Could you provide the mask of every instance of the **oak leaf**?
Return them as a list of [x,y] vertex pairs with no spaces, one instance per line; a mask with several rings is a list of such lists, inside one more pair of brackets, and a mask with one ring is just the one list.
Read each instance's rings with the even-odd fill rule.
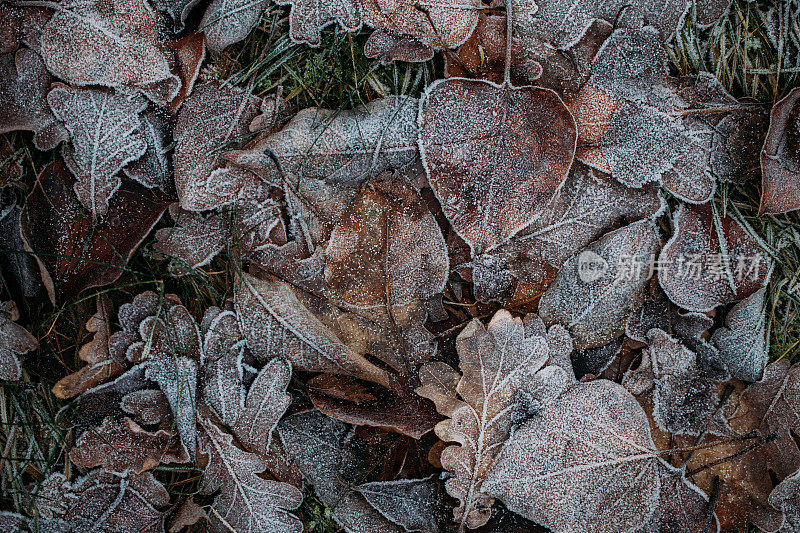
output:
[[357,31],[361,26],[361,2],[357,0],[333,0],[322,2],[311,0],[275,0],[279,5],[291,5],[290,18],[290,37],[294,42],[305,43],[311,46],[319,46],[321,39],[321,31],[329,25],[338,23],[343,29],[352,32]]
[[800,158],[797,154],[800,146],[800,129],[797,124],[797,117],[800,112],[800,89],[795,89],[774,105],[771,114],[769,128],[761,153],[762,185],[763,190],[761,200],[760,213],[783,213],[800,209],[800,203],[797,199],[800,195]]
[[267,0],[213,0],[208,6],[200,23],[200,28],[204,33],[207,46],[215,54],[219,54],[229,46],[245,39],[261,18],[267,6]]
[[766,288],[762,288],[757,291],[734,306],[725,317],[725,326],[716,330],[712,337],[712,342],[719,350],[720,356],[727,366],[733,376],[744,381],[751,382],[759,381],[763,374],[764,369],[769,359],[769,352],[766,335]]
[[21,379],[22,375],[20,363],[18,359],[18,355],[37,349],[39,344],[30,333],[13,321],[19,318],[19,314],[14,303],[11,301],[0,304],[0,380],[9,381],[15,381]]
[[418,531],[429,533],[437,533],[439,529],[437,518],[441,496],[434,476],[422,479],[404,479],[391,481],[373,482],[359,485],[357,489],[373,507],[393,522],[401,526],[408,532]]

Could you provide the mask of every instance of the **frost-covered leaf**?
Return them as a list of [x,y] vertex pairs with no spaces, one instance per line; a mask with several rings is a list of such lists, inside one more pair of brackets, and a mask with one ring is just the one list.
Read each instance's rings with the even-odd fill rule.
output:
[[42,57],[52,73],[73,85],[98,85],[126,90],[139,90],[157,103],[165,104],[174,98],[181,86],[180,79],[170,71],[169,58],[158,39],[158,20],[156,14],[144,0],[71,0],[62,4],[44,28],[41,39]]
[[232,428],[238,439],[250,450],[265,456],[271,452],[272,433],[283,414],[291,403],[291,396],[286,391],[292,376],[291,364],[285,360],[276,358],[266,364],[259,372],[248,391],[244,407]]
[[785,479],[777,486],[773,490],[769,498],[769,503],[776,509],[780,510],[783,514],[783,524],[777,533],[791,533],[800,529],[800,469],[794,475]]
[[356,185],[391,168],[400,168],[413,161],[417,155],[417,118],[418,101],[413,98],[392,96],[375,100],[351,110],[338,111],[318,108],[308,108],[301,111],[281,130],[257,142],[246,151],[229,156],[234,162],[261,172],[269,183],[280,185],[289,175],[301,180],[310,179],[325,180],[332,184]]
[[251,351],[260,360],[265,362],[281,355],[287,357],[296,369],[345,374],[388,386],[388,379],[385,371],[380,369],[342,342],[331,329],[321,322],[298,298],[290,284],[276,279],[262,279],[243,273],[235,285],[235,303],[241,330]]
[[305,43],[311,46],[319,46],[321,38],[321,30],[331,24],[337,23],[347,31],[357,31],[361,26],[361,2],[357,0],[275,0],[279,5],[291,5],[290,20],[290,37],[294,42]]
[[172,101],[166,106],[173,114],[178,110],[188,96],[192,93],[206,55],[205,40],[203,33],[192,33],[179,39],[166,42],[167,47],[174,52],[177,65],[177,73],[181,80],[181,89]]
[[498,85],[476,80],[452,79],[434,82],[427,90],[420,114],[420,148],[430,184],[441,204],[443,212],[459,235],[469,244],[473,254],[483,253],[501,244],[535,219],[566,178],[575,153],[576,131],[574,119],[557,94],[550,90],[529,87],[515,88],[508,84]]
[[53,10],[47,7],[26,5],[22,6],[5,3],[0,6],[0,53],[5,54],[14,52],[24,45],[36,51],[39,47],[39,41],[42,29],[53,15]]
[[663,461],[659,461],[658,468],[661,489],[658,504],[653,514],[645,525],[636,531],[639,533],[703,533],[720,532],[720,527],[709,501],[709,497],[700,489],[684,478],[684,471],[675,468]]
[[257,455],[243,451],[234,444],[232,436],[223,432],[212,420],[201,414],[198,419],[203,430],[200,435],[200,451],[208,456],[208,465],[205,472],[203,492],[209,494],[219,491],[208,514],[215,531],[226,531],[232,528],[237,532],[248,533],[262,532],[267,533],[299,533],[303,531],[302,522],[288,511],[298,508],[303,498],[302,493],[292,485],[259,477],[266,469],[266,464]]
[[363,480],[365,466],[363,456],[374,457],[369,451],[356,448],[358,440],[352,436],[347,425],[342,422],[326,417],[314,409],[285,418],[278,426],[278,433],[285,449],[296,461],[307,482],[312,485],[317,496],[330,510],[335,521],[350,531],[401,533],[406,530],[387,519],[372,507],[353,485]]
[[441,458],[442,466],[454,476],[445,483],[449,494],[459,499],[460,504],[454,511],[455,520],[463,527],[476,528],[486,523],[491,515],[492,500],[481,489],[487,474],[511,432],[513,407],[520,391],[531,386],[535,374],[548,360],[548,348],[546,339],[539,336],[526,336],[522,320],[513,318],[506,310],[500,310],[486,328],[476,318],[460,333],[456,341],[462,374],[455,389],[451,388],[456,381],[456,372],[442,363],[432,363],[421,368],[420,377],[422,384],[417,393],[434,401],[440,413],[449,418],[436,426],[436,433],[443,441],[458,443],[445,449]]
[[800,29],[797,24],[797,20],[800,15],[800,4],[795,0],[789,0],[775,4],[761,14],[765,19],[766,33],[779,55],[780,65],[785,69],[800,68]]
[[633,396],[618,384],[603,379],[590,382],[574,384],[559,397],[520,427],[506,444],[489,472],[482,488],[486,493],[500,499],[511,509],[557,532],[578,530],[596,532],[631,531],[644,525],[657,507],[660,489],[658,473],[658,459],[646,415]]
[[601,346],[622,335],[629,316],[643,303],[648,286],[649,270],[660,244],[653,221],[644,220],[608,233],[566,261],[559,271],[555,279],[542,296],[539,303],[539,313],[546,324],[560,323],[574,336],[576,349],[581,350]]
[[238,191],[248,179],[252,179],[245,170],[225,168],[223,155],[226,150],[241,148],[249,132],[248,125],[258,114],[260,100],[244,90],[219,83],[209,83],[197,86],[192,94],[184,103],[179,112],[173,136],[177,142],[174,155],[175,182],[181,207],[191,211],[203,211],[229,203],[236,199]]
[[357,489],[373,507],[393,522],[401,526],[408,532],[421,531],[419,532],[437,533],[439,529],[437,519],[441,499],[435,477],[432,476],[424,479],[404,479],[392,481],[371,482],[359,485]]
[[205,334],[203,349],[206,361],[202,371],[203,376],[201,394],[202,401],[213,409],[219,420],[228,426],[232,426],[240,416],[245,405],[245,391],[243,385],[242,359],[244,354],[244,341],[239,329],[236,314],[230,311],[222,311],[212,319]]
[[137,474],[130,472],[115,474],[99,469],[94,469],[84,476],[70,482],[60,473],[53,474],[42,482],[40,490],[36,493],[35,506],[40,517],[45,520],[59,520],[66,524],[67,531],[97,531],[107,533],[126,531],[158,532],[163,530],[163,525],[170,496],[164,487],[148,472]]
[[761,154],[762,180],[762,195],[760,209],[760,213],[784,213],[800,209],[800,148],[800,127],[796,121],[800,110],[800,88],[794,90],[776,104],[771,113],[769,128]]
[[680,206],[674,217],[675,230],[673,236],[664,247],[659,258],[659,282],[671,301],[683,308],[691,311],[708,312],[718,306],[746,298],[762,287],[770,268],[769,258],[759,244],[743,225],[729,215],[724,218],[716,218],[710,205],[691,206],[685,204]]
[[91,213],[85,211],[73,192],[76,180],[66,169],[63,161],[57,160],[42,170],[21,214],[21,232],[27,250],[36,255],[45,285],[52,301],[58,299],[70,300],[86,288],[102,286],[112,283],[124,272],[126,263],[163,214],[168,204],[153,192],[131,182],[125,182],[110,200],[106,214],[94,223]]
[[60,142],[67,139],[67,131],[56,119],[47,103],[46,97],[53,80],[47,71],[43,61],[37,53],[27,48],[22,48],[15,53],[4,54],[0,55],[0,105],[4,109],[0,119],[0,134],[17,130],[33,131],[35,147],[43,150],[52,149]]
[[760,380],[769,358],[769,353],[766,336],[766,310],[765,306],[766,288],[762,288],[734,306],[726,315],[725,326],[715,331],[712,340],[714,344],[720,351],[720,356],[727,366],[733,376],[744,381],[752,382]]
[[157,103],[165,104],[175,97],[181,86],[180,79],[171,73],[168,55],[158,39],[158,17],[144,0],[70,0],[61,4],[44,29],[41,38],[41,53],[48,68],[57,76],[71,84],[79,86],[96,85],[115,88],[129,92],[139,90]]
[[391,30],[374,30],[364,45],[364,53],[366,57],[384,62],[399,61],[416,63],[428,61],[433,58],[434,50],[413,36],[397,33]]
[[146,377],[156,382],[167,397],[181,440],[193,459],[195,455],[197,438],[196,422],[196,395],[199,367],[203,360],[199,328],[187,309],[181,305],[175,305],[167,310],[161,317],[157,315],[145,318],[140,325],[140,333],[144,346],[143,353]]
[[398,371],[407,373],[413,366],[430,358],[436,348],[424,326],[426,316],[425,303],[444,289],[449,271],[449,263],[445,241],[435,219],[426,208],[415,189],[397,180],[374,180],[365,186],[334,229],[325,251],[325,280],[343,306],[386,330],[387,336],[394,336],[400,349],[381,353],[373,350],[374,355]]
[[168,137],[168,125],[169,117],[159,109],[151,107],[141,115],[139,130],[141,137],[146,141],[146,149],[141,158],[126,165],[123,170],[126,176],[149,188],[159,187],[165,189],[170,185],[171,177],[171,171],[166,153],[166,141]]
[[153,0],[153,6],[158,11],[165,12],[172,19],[175,32],[181,32],[184,28],[186,19],[191,10],[200,0]]
[[199,28],[204,32],[207,46],[215,54],[219,54],[230,45],[244,40],[259,21],[267,6],[268,0],[213,0],[206,10]]
[[420,2],[412,0],[361,0],[362,16],[365,23],[380,30],[391,30],[397,33],[410,35],[431,48],[438,49],[454,48],[465,42],[475,29],[481,4],[476,0],[451,0],[447,2],[441,2],[434,0],[424,0]]
[[34,337],[26,330],[14,322],[19,314],[14,303],[10,301],[0,304],[0,380],[7,381],[16,381],[22,377],[20,363],[18,359],[18,355],[37,349],[39,344]]
[[[477,296],[483,300],[512,298],[515,302],[527,301],[536,297],[550,284],[559,269],[569,257],[607,232],[618,228],[625,222],[629,223],[657,216],[665,206],[656,186],[652,185],[637,189],[626,187],[610,177],[599,174],[579,163],[575,162],[566,181],[535,221],[522,230],[507,243],[489,253],[475,257],[472,262],[472,278]],[[504,274],[510,275],[510,286],[501,281]]]
[[130,418],[118,420],[108,416],[99,427],[89,429],[78,439],[70,453],[70,459],[81,468],[88,469],[99,466],[107,471],[121,474],[129,469],[139,473],[152,469],[162,463],[188,463],[189,459],[186,449],[169,431],[159,430],[154,432],[145,430]]
[[225,221],[221,214],[215,213],[207,216],[197,213],[180,209],[176,203],[170,206],[170,214],[175,222],[175,226],[157,230],[155,234],[156,240],[152,247],[155,252],[171,259],[170,270],[175,273],[181,275],[199,267],[207,265],[219,252],[223,250],[228,236],[225,231]]
[[64,157],[68,167],[77,179],[74,189],[80,201],[92,214],[95,219],[107,213],[110,199],[120,186],[121,180],[117,174],[127,164],[143,156],[147,148],[147,141],[141,129],[142,124],[138,114],[145,109],[147,102],[142,98],[133,98],[94,89],[75,89],[59,86],[48,92],[47,100],[55,115],[64,122],[70,134],[70,145],[64,149]]
[[137,423],[144,425],[149,425],[160,424],[168,419],[171,415],[169,404],[165,394],[161,391],[157,389],[144,389],[130,392],[124,395],[120,402],[121,409],[127,414],[131,415]]

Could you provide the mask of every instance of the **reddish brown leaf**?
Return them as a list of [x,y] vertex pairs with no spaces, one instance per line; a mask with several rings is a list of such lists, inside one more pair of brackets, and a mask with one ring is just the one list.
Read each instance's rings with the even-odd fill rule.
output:
[[772,111],[769,128],[761,154],[762,180],[762,193],[760,213],[784,213],[800,209],[800,124],[797,119],[800,114],[800,88],[794,90],[776,104]]
[[38,348],[38,342],[28,331],[14,322],[19,316],[15,304],[10,301],[0,304],[0,380],[9,381],[19,380],[22,376],[20,363],[17,356]]

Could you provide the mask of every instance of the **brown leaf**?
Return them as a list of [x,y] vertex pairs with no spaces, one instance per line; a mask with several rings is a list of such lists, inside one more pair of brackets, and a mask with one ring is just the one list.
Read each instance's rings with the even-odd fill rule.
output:
[[123,170],[126,176],[149,188],[159,187],[163,190],[171,189],[171,171],[168,159],[166,146],[169,127],[169,117],[162,109],[150,106],[140,117],[140,132],[146,143],[146,150],[140,158],[127,164]]
[[774,489],[769,498],[769,502],[774,508],[783,512],[783,524],[777,533],[789,533],[796,531],[800,528],[800,469],[794,475],[785,479]]
[[157,230],[155,234],[156,241],[152,247],[153,251],[170,259],[170,271],[179,275],[185,274],[195,269],[207,265],[220,252],[224,249],[227,239],[225,228],[225,221],[222,215],[215,213],[207,216],[197,213],[180,209],[177,204],[171,204],[169,211],[172,218],[175,222],[175,226]]
[[438,533],[439,529],[437,518],[441,497],[436,479],[432,476],[424,479],[404,479],[392,481],[372,482],[359,485],[357,489],[373,507],[393,522],[401,526],[408,532],[418,531],[428,533]]
[[70,459],[79,467],[87,469],[100,466],[106,471],[118,473],[122,473],[129,469],[138,474],[151,469],[162,463],[188,463],[189,459],[186,449],[170,432],[163,430],[153,432],[145,430],[128,417],[118,421],[108,416],[99,427],[88,429],[77,441],[74,448],[70,452]]
[[576,349],[581,350],[602,346],[622,335],[629,317],[644,301],[648,289],[649,269],[659,248],[660,243],[653,220],[642,220],[606,234],[564,263],[555,279],[542,296],[539,303],[539,313],[546,324],[560,323],[574,336]]
[[234,444],[231,435],[222,432],[216,424],[201,413],[198,419],[203,430],[200,435],[200,451],[208,456],[209,460],[204,479],[203,493],[210,494],[219,491],[208,514],[213,526],[220,531],[231,528],[238,532],[251,533],[266,531],[298,533],[303,531],[302,522],[289,512],[300,506],[304,495],[296,488],[290,484],[263,479],[258,475],[266,471],[266,465],[257,455],[243,451]]
[[46,97],[52,82],[52,78],[46,69],[44,63],[37,53],[27,48],[21,48],[15,53],[0,55],[0,105],[4,110],[0,120],[0,133],[21,130],[34,131],[34,143],[37,148],[44,150],[55,148],[58,143],[67,139],[67,131],[56,119],[47,103]]
[[769,360],[769,348],[766,335],[766,288],[762,288],[757,291],[734,306],[727,314],[725,318],[725,326],[718,329],[713,334],[712,341],[719,350],[721,358],[725,363],[733,376],[744,381],[753,382],[762,379],[764,369]]
[[433,49],[455,48],[465,42],[474,30],[478,21],[478,15],[481,4],[476,0],[455,0],[445,3],[428,0],[417,2],[410,0],[361,0],[362,16],[365,23],[380,30],[391,30],[396,33],[410,35]]
[[161,424],[171,418],[171,413],[166,395],[162,391],[155,389],[146,389],[130,392],[121,398],[120,406],[124,412],[132,416],[137,423],[144,425],[150,425]]
[[37,349],[39,344],[34,337],[26,330],[13,321],[20,317],[14,303],[10,301],[0,304],[0,380],[7,381],[16,381],[22,378],[21,368],[18,355]]
[[462,373],[459,379],[457,372],[443,363],[432,363],[421,368],[420,376],[423,386],[416,390],[418,394],[433,401],[439,412],[449,418],[436,425],[436,434],[444,441],[458,443],[445,449],[441,458],[442,466],[454,475],[445,485],[449,494],[459,499],[460,504],[454,511],[454,518],[462,527],[476,528],[486,523],[491,515],[492,499],[483,492],[482,485],[502,446],[511,433],[513,408],[521,391],[535,387],[537,371],[543,367],[548,357],[548,346],[545,337],[527,336],[521,319],[514,319],[506,310],[500,310],[492,319],[487,328],[474,318],[459,335],[456,341]]
[[800,89],[795,89],[776,104],[771,113],[769,128],[761,154],[762,182],[762,192],[760,212],[776,214],[789,212],[800,208],[800,155],[800,127],[798,123],[798,113],[800,113]]
[[275,2],[281,5],[291,5],[290,18],[290,37],[294,42],[305,43],[311,46],[319,46],[321,39],[321,31],[329,25],[338,23],[346,31],[357,31],[361,26],[361,2],[357,0],[331,0],[324,2],[318,2],[311,0],[280,0]]
[[167,208],[167,203],[151,192],[134,183],[125,182],[109,202],[108,210],[102,218],[93,223],[91,214],[84,211],[73,192],[74,178],[67,172],[63,161],[56,161],[42,170],[33,189],[29,195],[21,216],[21,232],[27,249],[36,255],[51,301],[55,302],[57,294],[59,299],[70,300],[85,289],[113,283],[122,273],[127,262]]
[[400,34],[388,29],[379,29],[372,32],[364,45],[364,53],[366,57],[385,62],[399,61],[417,63],[429,61],[433,58],[434,50],[412,35]]
[[200,23],[200,28],[204,33],[207,46],[215,55],[219,55],[223,50],[229,46],[245,39],[261,18],[267,6],[266,2],[246,0],[211,0]]
[[633,396],[616,383],[604,380],[573,384],[559,397],[515,431],[490,470],[483,486],[486,493],[500,499],[511,509],[555,531],[631,531],[644,525],[657,507],[659,498],[658,457],[651,435],[646,415]]
[[430,184],[442,206],[443,212],[458,233],[471,247],[473,255],[489,251],[508,239],[535,219],[566,178],[575,152],[576,130],[573,118],[556,93],[545,89],[529,87],[515,88],[507,84],[497,86],[487,82],[461,79],[436,81],[427,89],[420,115],[420,148]]
[[637,531],[641,533],[707,533],[720,530],[718,521],[709,502],[709,497],[701,490],[683,477],[684,471],[675,468],[663,461],[659,461],[658,468],[661,489],[657,507],[647,523]]
[[167,531],[170,533],[179,533],[187,528],[196,524],[202,520],[208,520],[208,516],[205,510],[196,503],[193,496],[188,496],[179,506],[171,520]]
[[42,29],[53,15],[53,10],[45,7],[17,6],[6,3],[0,6],[0,53],[5,54],[14,52],[24,45],[35,50],[39,48],[39,41]]
[[181,81],[181,86],[180,90],[173,100],[168,103],[167,108],[170,112],[175,113],[192,92],[206,54],[204,34],[195,32],[173,41],[167,41],[166,46],[174,52],[177,64],[177,74]]
[[168,56],[158,38],[157,16],[144,0],[91,0],[84,2],[71,1],[62,5],[44,28],[41,38],[41,52],[47,66],[54,74],[71,84],[80,86],[95,85],[117,88],[129,92],[138,90],[157,103],[166,104],[176,96],[181,86],[181,80],[171,73]]
[[763,286],[770,267],[770,260],[760,245],[737,220],[729,216],[715,220],[714,212],[711,205],[692,206],[681,205],[674,217],[675,230],[673,236],[663,249],[659,258],[659,282],[670,300],[679,306],[690,311],[708,312],[721,305],[744,299]]

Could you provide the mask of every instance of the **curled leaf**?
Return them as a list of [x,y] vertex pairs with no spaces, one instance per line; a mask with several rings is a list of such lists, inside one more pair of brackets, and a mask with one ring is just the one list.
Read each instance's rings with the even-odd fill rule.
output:
[[797,154],[800,147],[800,128],[797,123],[797,117],[800,112],[800,89],[795,89],[775,105],[771,113],[769,129],[761,152],[762,182],[763,189],[760,208],[760,213],[786,213],[800,208],[800,158]]

